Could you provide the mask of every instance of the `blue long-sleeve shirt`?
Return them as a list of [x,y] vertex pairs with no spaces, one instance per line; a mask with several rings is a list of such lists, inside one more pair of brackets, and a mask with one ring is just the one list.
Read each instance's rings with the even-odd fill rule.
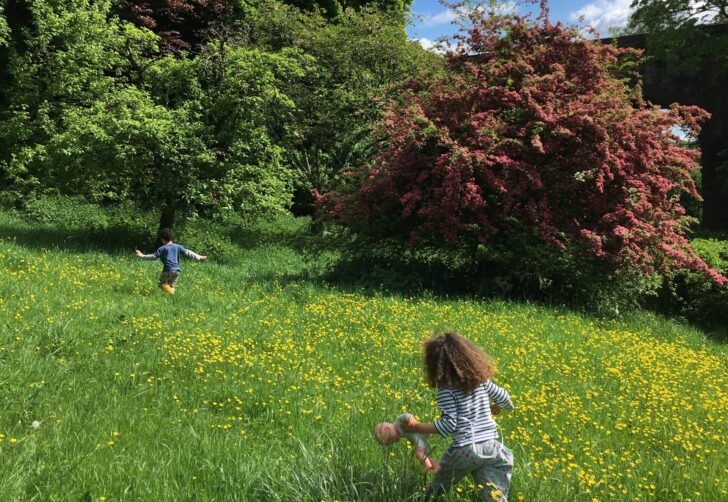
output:
[[197,260],[201,260],[201,256],[189,250],[178,244],[170,242],[158,248],[154,253],[141,255],[141,258],[150,259],[159,259],[164,263],[163,271],[180,271],[180,255],[184,255]]

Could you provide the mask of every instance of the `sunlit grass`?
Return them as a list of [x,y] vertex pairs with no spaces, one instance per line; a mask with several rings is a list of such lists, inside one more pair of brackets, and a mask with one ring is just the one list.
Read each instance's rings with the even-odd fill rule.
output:
[[[728,425],[728,376],[725,346],[704,339],[699,332],[645,314],[620,322],[594,320],[577,314],[509,303],[394,296],[344,291],[286,277],[307,267],[303,256],[281,244],[241,250],[238,263],[185,263],[176,297],[167,297],[155,287],[160,264],[135,260],[131,253],[71,252],[16,243],[9,232],[0,243],[0,500],[312,500],[416,500],[426,483],[405,444],[383,449],[371,439],[371,426],[407,410],[428,421],[436,416],[435,394],[422,383],[420,342],[439,326],[450,326],[479,343],[500,362],[496,381],[511,391],[517,410],[499,417],[504,439],[517,456],[511,500],[725,500],[728,496]],[[473,499],[473,488],[465,481],[451,498]],[[431,446],[438,457],[449,442],[433,437]]]

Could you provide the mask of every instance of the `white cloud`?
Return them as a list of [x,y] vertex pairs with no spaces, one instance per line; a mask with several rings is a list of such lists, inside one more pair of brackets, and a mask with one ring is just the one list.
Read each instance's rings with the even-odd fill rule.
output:
[[[573,23],[582,19],[586,24],[595,28],[601,36],[609,36],[609,28],[621,28],[627,25],[631,12],[631,8],[632,0],[596,0],[582,7],[575,11],[570,12],[569,17]],[[706,0],[690,0],[691,13],[681,17],[695,19],[701,23],[706,23],[711,21],[718,13],[715,9],[705,9]]]
[[435,44],[436,43],[431,40],[427,38],[420,38],[414,40],[419,43],[423,48],[427,50],[431,50],[434,46]]
[[437,14],[427,14],[423,15],[421,25],[425,27],[429,27],[438,26],[444,24],[448,24],[458,17],[458,13],[452,9],[448,9]]
[[627,25],[631,11],[630,6],[633,0],[598,0],[582,7],[575,11],[570,12],[569,17],[571,22],[575,22],[582,19],[588,25],[593,27],[603,36],[609,36],[609,28],[621,28]]
[[719,12],[717,8],[708,8],[706,0],[691,0],[690,5],[692,12],[690,17],[692,17],[700,23],[709,23],[713,21],[716,16],[718,16]]
[[418,43],[425,49],[432,52],[439,54],[443,54],[452,49],[452,45],[448,42],[443,40],[438,41],[434,41],[430,39],[426,38],[419,38],[413,40]]
[[496,13],[502,15],[517,14],[519,11],[519,7],[518,2],[514,1],[507,1],[498,4],[494,9]]
[[[421,14],[421,26],[426,27],[432,27],[451,23],[464,13],[467,10],[454,10],[449,8],[436,14]],[[505,1],[497,4],[493,9],[496,14],[505,15],[518,13],[520,8],[517,1]],[[483,9],[482,5],[475,8],[478,9]]]

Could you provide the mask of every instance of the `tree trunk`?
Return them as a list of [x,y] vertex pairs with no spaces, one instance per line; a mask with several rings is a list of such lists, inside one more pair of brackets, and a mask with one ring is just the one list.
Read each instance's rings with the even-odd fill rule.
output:
[[[163,208],[160,217],[159,230],[165,228],[174,229],[174,222],[175,218],[176,208],[173,204],[166,204]],[[163,244],[158,236],[156,242],[156,247],[159,247]]]

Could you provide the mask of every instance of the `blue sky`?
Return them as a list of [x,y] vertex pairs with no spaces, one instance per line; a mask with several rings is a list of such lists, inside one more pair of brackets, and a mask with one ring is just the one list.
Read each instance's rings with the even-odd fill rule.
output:
[[[550,0],[550,17],[552,21],[560,21],[568,23],[577,23],[582,16],[584,24],[594,26],[603,36],[608,36],[610,27],[621,27],[625,25],[629,16],[631,0]],[[450,23],[455,14],[435,0],[414,0],[412,10],[416,17],[413,24],[407,30],[410,38],[419,40],[423,46],[428,47],[436,38],[454,33],[457,28]],[[521,13],[526,13],[528,6],[524,7],[522,2],[514,1],[502,1],[506,9],[517,9]]]

